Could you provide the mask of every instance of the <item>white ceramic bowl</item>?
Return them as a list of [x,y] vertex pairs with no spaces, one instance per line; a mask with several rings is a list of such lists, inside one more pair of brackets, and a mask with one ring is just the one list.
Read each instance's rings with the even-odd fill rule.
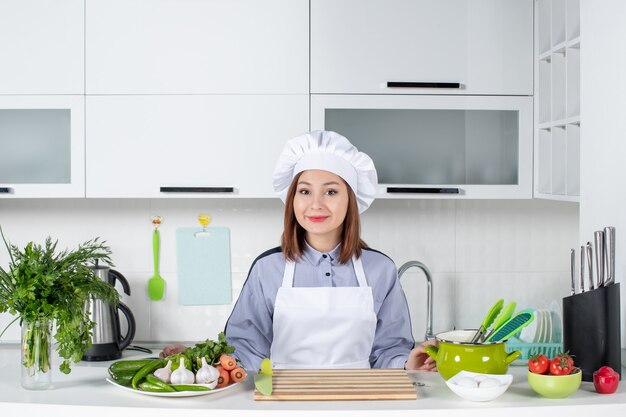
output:
[[[513,376],[509,374],[502,375],[484,374],[465,371],[458,372],[458,374],[446,381],[446,385],[456,394],[462,398],[472,401],[490,401],[495,399],[504,393],[511,384],[513,380]],[[480,387],[480,383],[484,382],[488,379],[497,381],[497,385],[488,387]],[[469,381],[476,381],[476,387],[468,386]],[[496,383],[489,381],[493,384]]]

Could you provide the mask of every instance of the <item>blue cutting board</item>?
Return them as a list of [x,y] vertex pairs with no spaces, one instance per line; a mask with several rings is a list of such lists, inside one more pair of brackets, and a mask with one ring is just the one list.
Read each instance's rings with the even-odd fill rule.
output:
[[230,242],[229,229],[224,227],[209,227],[205,229],[199,228],[178,228],[176,232],[179,305],[203,305],[230,304],[232,300]]

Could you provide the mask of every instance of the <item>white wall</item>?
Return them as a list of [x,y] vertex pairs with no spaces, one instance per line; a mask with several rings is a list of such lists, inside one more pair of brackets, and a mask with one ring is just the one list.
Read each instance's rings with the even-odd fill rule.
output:
[[610,225],[616,227],[616,281],[621,283],[621,324],[622,347],[626,346],[626,283],[624,279],[626,271],[626,196],[624,189],[626,182],[626,130],[624,124],[626,112],[626,49],[624,43],[626,39],[626,3],[622,0],[581,0],[581,121],[581,187],[580,210],[580,242],[592,239],[594,231]]
[[[428,266],[434,275],[434,331],[439,332],[454,328],[476,328],[492,302],[501,297],[518,302],[518,308],[545,307],[569,294],[569,251],[578,241],[578,204],[537,200],[409,200],[399,201],[379,200],[363,215],[363,234],[367,244],[389,255],[399,265],[409,260],[420,260]],[[137,341],[191,341],[214,337],[224,326],[233,306],[179,306],[177,300],[175,230],[179,227],[196,226],[198,213],[209,211],[213,217],[212,225],[231,227],[233,299],[237,297],[252,262],[262,251],[278,245],[282,222],[282,203],[278,200],[146,200],[47,199],[19,200],[0,200],[0,224],[12,243],[22,246],[30,240],[41,242],[49,235],[59,239],[59,247],[72,247],[85,240],[101,235],[111,245],[116,268],[129,279],[133,296],[123,299],[132,309],[138,323]],[[152,273],[151,214],[160,214],[166,219],[161,229],[161,274],[168,282],[166,300],[152,303],[147,298],[146,284]],[[414,268],[401,279],[410,304],[415,339],[422,339],[425,331],[425,281]],[[2,342],[19,340],[19,327],[15,325],[2,337]],[[7,266],[6,251],[0,247],[0,265]],[[4,327],[11,317],[0,315],[0,326]]]

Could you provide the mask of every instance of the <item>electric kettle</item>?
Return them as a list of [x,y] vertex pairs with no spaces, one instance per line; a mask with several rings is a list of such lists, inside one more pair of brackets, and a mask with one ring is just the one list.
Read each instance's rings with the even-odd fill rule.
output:
[[[134,337],[136,328],[134,316],[128,307],[124,304],[120,302],[117,307],[93,297],[85,304],[85,309],[90,318],[95,324],[92,330],[91,347],[87,349],[82,359],[88,361],[105,361],[119,359],[122,355],[122,350],[126,348],[131,342]],[[117,280],[121,283],[125,294],[130,295],[130,288],[127,280],[122,274],[106,266],[96,265],[91,267],[96,275],[96,276],[114,286]],[[126,318],[128,325],[127,333],[123,336],[121,335],[119,317],[120,310]]]

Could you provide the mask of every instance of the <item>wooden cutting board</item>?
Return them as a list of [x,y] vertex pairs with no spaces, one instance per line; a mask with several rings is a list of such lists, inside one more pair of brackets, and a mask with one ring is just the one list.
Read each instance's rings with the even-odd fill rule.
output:
[[273,393],[268,396],[261,395],[255,388],[254,400],[261,401],[328,401],[351,400],[417,400],[416,390],[406,372],[401,369],[285,369],[273,371]]

